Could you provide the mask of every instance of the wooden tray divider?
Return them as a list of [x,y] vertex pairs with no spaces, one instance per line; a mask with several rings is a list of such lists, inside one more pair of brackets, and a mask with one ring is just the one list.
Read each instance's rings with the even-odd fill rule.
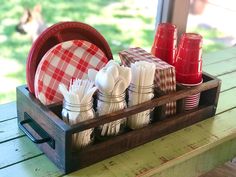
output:
[[[127,108],[123,110],[118,111],[108,114],[96,117],[97,118],[75,124],[71,126],[71,129],[67,130],[71,133],[74,133],[85,130],[91,128],[97,127],[104,124],[117,120],[122,119],[128,116],[139,113],[146,110],[161,106],[169,102],[180,100],[185,98],[189,95],[195,94],[201,92],[215,88],[217,88],[218,84],[218,82],[214,80],[212,80],[207,83],[204,83],[204,82],[200,85],[195,87],[182,89],[176,92],[169,93],[168,95],[165,95],[158,98],[155,98],[149,101],[130,107]],[[212,93],[212,95],[213,95],[217,93]],[[185,101],[181,101],[179,102],[183,102]]]

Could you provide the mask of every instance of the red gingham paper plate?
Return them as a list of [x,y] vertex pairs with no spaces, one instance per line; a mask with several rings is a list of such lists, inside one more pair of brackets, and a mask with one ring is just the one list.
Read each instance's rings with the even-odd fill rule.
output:
[[93,68],[98,70],[104,66],[108,61],[107,57],[98,47],[91,43],[86,41],[80,40],[73,40],[71,41],[64,42],[55,46],[46,53],[40,62],[36,71],[34,87],[35,91],[35,95],[43,104],[47,105],[58,102],[63,100],[63,96],[61,94],[58,89],[59,83],[62,83],[68,86],[71,79],[74,78],[78,78],[83,79],[87,78],[87,72],[89,68]]
[[112,59],[113,58],[111,50],[105,38],[96,29],[89,25],[81,22],[62,22],[55,24],[45,30],[44,30],[33,44],[31,48],[27,59],[26,68],[26,78],[27,84],[29,91],[33,94],[35,93],[34,89],[34,85],[35,73],[39,63],[42,58],[48,51],[49,50],[56,45],[62,42],[73,40],[84,40],[93,43],[103,51],[108,59]]

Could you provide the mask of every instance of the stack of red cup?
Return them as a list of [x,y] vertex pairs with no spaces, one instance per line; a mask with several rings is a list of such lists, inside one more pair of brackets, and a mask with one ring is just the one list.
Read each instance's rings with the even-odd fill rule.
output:
[[[177,82],[178,82],[184,86],[189,87],[193,87],[201,84],[202,82],[202,36],[198,34],[194,33],[184,33],[181,37],[175,61],[176,77]],[[190,110],[195,108],[198,107],[200,97],[200,93],[197,93],[197,94],[187,97],[185,101],[185,110]]]
[[163,23],[159,24],[157,29],[153,45],[151,51],[151,53],[155,56],[172,65],[175,63],[176,48],[177,36],[177,27],[174,25],[170,23]]

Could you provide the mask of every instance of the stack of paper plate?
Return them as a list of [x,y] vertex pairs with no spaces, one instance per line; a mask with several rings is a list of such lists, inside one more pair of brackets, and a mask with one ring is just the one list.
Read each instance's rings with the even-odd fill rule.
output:
[[26,78],[29,91],[33,94],[35,93],[34,88],[35,73],[39,63],[43,57],[50,49],[58,44],[59,44],[66,41],[77,40],[82,40],[87,41],[97,46],[105,54],[106,58],[111,59],[113,58],[112,55],[110,48],[106,40],[105,39],[97,30],[90,26],[86,24],[79,22],[61,22],[50,27],[43,32],[37,39],[32,46],[27,59],[26,74],[27,78]]

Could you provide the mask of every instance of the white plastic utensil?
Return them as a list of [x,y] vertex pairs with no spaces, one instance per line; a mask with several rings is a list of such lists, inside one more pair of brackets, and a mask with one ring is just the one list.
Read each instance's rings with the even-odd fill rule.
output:
[[106,72],[105,68],[101,69],[97,74],[95,79],[95,83],[96,85],[100,91],[107,94],[111,93],[114,87],[115,82],[113,78],[113,76],[109,75]]
[[59,84],[59,89],[63,96],[66,101],[70,100],[69,99],[68,97],[69,93],[66,88],[64,84]]
[[97,70],[93,69],[88,69],[88,76],[89,80],[95,81],[96,76],[98,72]]
[[[63,118],[64,121],[71,125],[84,121],[88,120],[93,118],[92,114],[94,114],[90,112],[93,112],[92,108],[90,109],[81,111],[81,109],[84,109],[82,105],[88,105],[91,103],[93,94],[97,89],[97,87],[94,87],[94,82],[89,80],[85,80],[75,79],[70,81],[69,90],[66,89],[65,85],[61,84],[59,85],[59,89],[63,95],[66,102],[67,107],[63,107],[62,114],[64,115]],[[72,138],[74,145],[79,147],[83,147],[87,145],[91,142],[91,136],[90,136],[93,130],[94,129],[90,129],[77,133],[73,134]]]
[[119,63],[118,63],[114,60],[109,60],[105,67],[107,68],[111,66],[114,66],[115,65],[119,67],[120,66]]
[[[142,103],[146,101],[151,100],[153,96],[152,89],[154,79],[155,69],[155,64],[146,62],[144,61],[139,61],[141,62],[136,62],[131,64],[131,68],[132,76],[131,82],[132,84],[129,91],[129,100],[128,105],[131,106]],[[147,110],[131,116],[128,119],[128,126],[133,129],[141,128],[142,127],[148,124],[150,120],[149,115],[151,110]]]
[[[126,105],[123,102],[124,97],[122,96],[121,96],[125,91],[129,85],[131,81],[131,69],[127,67],[121,66],[116,62],[112,60],[107,63],[105,67],[100,70],[97,74],[95,78],[95,83],[101,93],[104,95],[106,102],[101,101],[98,105],[99,115],[102,115],[123,109]],[[109,135],[107,136],[115,135],[119,133],[121,124],[120,121],[115,121],[107,123],[102,126],[101,127],[101,134],[102,136]]]
[[130,84],[132,76],[131,78],[131,69],[127,67],[123,66],[120,66],[119,69],[119,76],[122,77],[125,83],[125,87],[127,88]]
[[94,87],[89,90],[88,91],[84,97],[83,98],[82,97],[81,104],[85,104],[89,102],[92,98],[93,95],[97,89],[97,87]]
[[119,79],[116,83],[113,90],[112,95],[119,95],[123,93],[125,92],[123,91],[125,91],[127,87],[126,88],[126,83],[124,79],[121,77],[119,77]]
[[115,82],[118,78],[119,76],[119,71],[118,67],[120,66],[114,65],[109,65],[111,66],[107,67],[106,73],[110,75],[112,75],[112,76]]

